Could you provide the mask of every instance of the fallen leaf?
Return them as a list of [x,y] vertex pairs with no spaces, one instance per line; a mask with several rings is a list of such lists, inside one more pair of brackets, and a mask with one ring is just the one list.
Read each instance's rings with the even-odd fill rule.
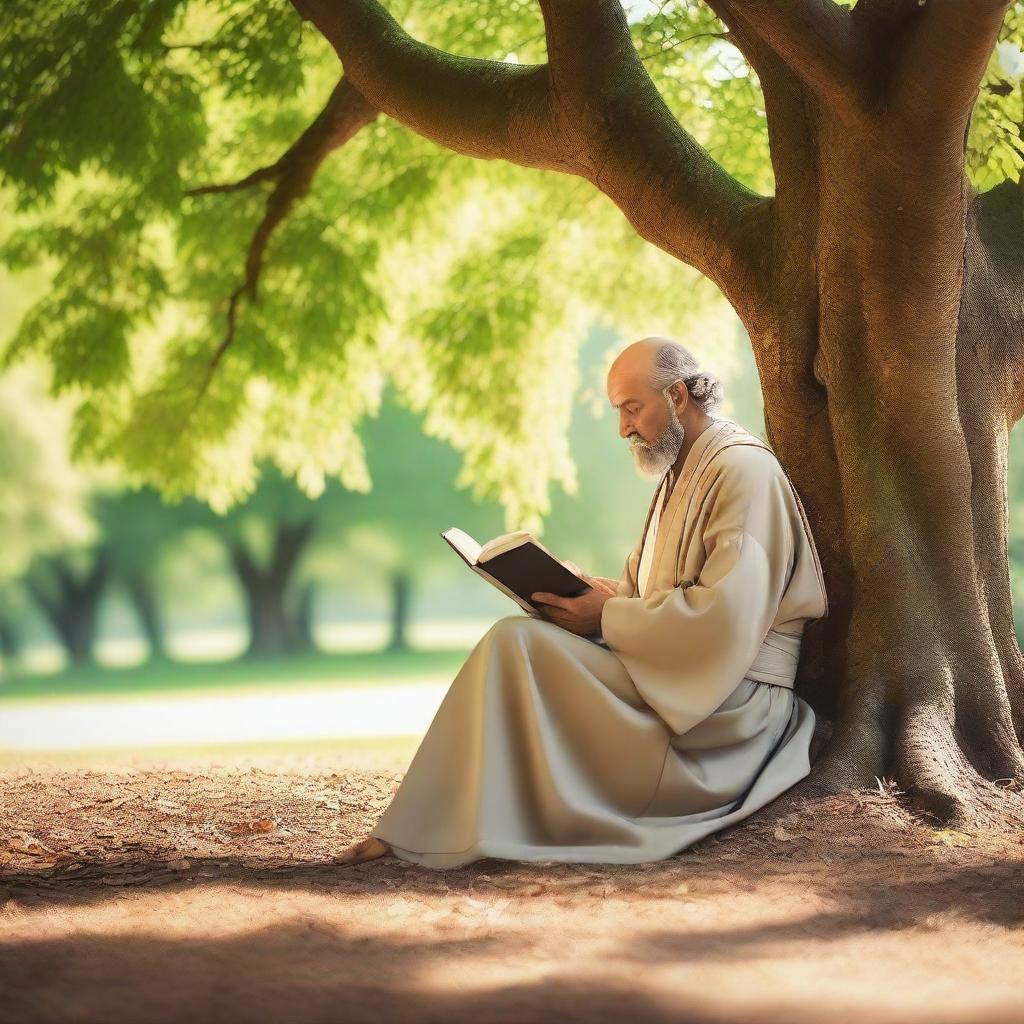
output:
[[29,834],[23,833],[19,836],[15,836],[8,840],[8,847],[16,852],[36,857],[49,857],[53,855],[54,851]]
[[264,834],[274,831],[276,824],[274,820],[269,818],[260,818],[238,823],[234,826],[233,830],[236,835]]
[[933,832],[930,842],[949,846],[969,846],[971,842],[971,838],[969,834],[955,829],[941,829]]

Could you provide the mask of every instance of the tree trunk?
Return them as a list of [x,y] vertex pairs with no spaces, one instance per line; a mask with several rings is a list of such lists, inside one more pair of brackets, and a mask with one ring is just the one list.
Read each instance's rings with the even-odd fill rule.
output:
[[283,592],[275,583],[261,578],[246,589],[247,611],[250,633],[250,639],[245,656],[252,658],[287,653],[289,649],[290,633]]
[[100,603],[110,578],[110,555],[108,549],[100,548],[96,551],[93,567],[83,576],[79,577],[70,565],[59,556],[48,557],[44,562],[49,571],[44,581],[37,572],[26,577],[26,586],[35,603],[46,617],[61,642],[70,665],[77,668],[89,666],[94,663],[94,648]]
[[134,573],[125,582],[125,587],[138,619],[140,627],[148,643],[150,659],[163,660],[167,658],[165,635],[155,590],[152,580],[142,573]]
[[393,653],[409,650],[408,635],[409,613],[411,582],[410,574],[406,570],[398,569],[391,574],[391,590],[392,594],[391,615],[391,629],[389,641],[386,650]]
[[0,616],[0,654],[8,668],[17,661],[22,649],[22,643],[20,634],[14,620]]
[[290,653],[304,653],[312,647],[308,626],[308,608],[304,616],[301,600],[296,608],[291,600],[290,587],[301,555],[313,533],[313,520],[298,524],[282,523],[276,526],[273,551],[268,565],[262,567],[240,540],[231,545],[230,552],[246,601],[250,635],[246,656],[251,658]]
[[829,585],[830,615],[807,629],[797,689],[822,715],[836,720],[833,735],[804,792],[840,792],[890,775],[917,805],[947,823],[971,824],[1007,809],[1007,790],[1024,784],[1024,666],[1014,630],[1007,556],[1007,479],[1008,417],[1004,369],[993,357],[993,338],[1006,335],[997,300],[1001,285],[980,237],[978,201],[955,161],[928,167],[923,188],[920,149],[891,129],[868,138],[819,113],[818,170],[802,210],[803,223],[783,225],[776,292],[776,326],[751,335],[763,385],[767,436],[804,499]]
[[313,632],[316,586],[314,582],[310,580],[301,588],[293,621],[293,630],[292,649],[298,653],[310,653],[315,652],[317,648]]

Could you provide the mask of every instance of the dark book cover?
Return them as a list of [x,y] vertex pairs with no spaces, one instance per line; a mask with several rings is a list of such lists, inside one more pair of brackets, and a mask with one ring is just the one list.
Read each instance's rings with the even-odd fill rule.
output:
[[533,543],[527,542],[477,565],[480,569],[493,577],[533,607],[538,607],[531,599],[533,592],[544,592],[566,597],[575,597],[591,589],[589,585],[547,552]]

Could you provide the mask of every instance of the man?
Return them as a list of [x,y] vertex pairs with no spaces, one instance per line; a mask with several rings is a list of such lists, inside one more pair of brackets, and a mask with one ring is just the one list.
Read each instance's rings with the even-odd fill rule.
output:
[[624,863],[660,860],[753,813],[808,774],[814,713],[792,690],[804,624],[827,614],[827,599],[817,553],[797,494],[770,447],[731,420],[708,414],[720,399],[721,385],[672,339],[650,336],[627,347],[612,364],[607,381],[609,401],[619,413],[619,435],[629,440],[640,472],[661,477],[641,536],[618,581],[581,574],[592,588],[576,598],[534,593],[540,616],[515,615],[502,618],[484,635],[458,672],[389,807],[367,839],[346,850],[338,860],[351,863],[390,854],[433,868],[457,867],[483,857],[524,860]]

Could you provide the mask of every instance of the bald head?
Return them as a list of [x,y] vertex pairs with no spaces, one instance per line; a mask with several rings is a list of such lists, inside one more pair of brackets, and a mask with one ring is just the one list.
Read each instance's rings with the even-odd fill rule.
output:
[[633,342],[625,347],[614,359],[609,369],[607,380],[609,399],[614,407],[618,408],[627,395],[640,393],[647,397],[653,392],[661,392],[675,380],[681,380],[698,369],[696,361],[690,352],[674,339],[665,336],[650,335]]
[[665,345],[673,343],[671,339],[660,336],[648,336],[629,344],[616,356],[611,365],[608,376],[609,384],[614,376],[622,376],[647,379],[653,366],[656,353]]
[[619,413],[619,435],[629,441],[639,468],[645,475],[659,472],[669,465],[682,460],[693,442],[686,443],[686,437],[695,438],[711,421],[701,402],[693,399],[689,389],[689,380],[714,380],[701,371],[694,356],[678,342],[665,336],[651,335],[632,342],[614,358],[607,376],[607,390],[610,403]]

